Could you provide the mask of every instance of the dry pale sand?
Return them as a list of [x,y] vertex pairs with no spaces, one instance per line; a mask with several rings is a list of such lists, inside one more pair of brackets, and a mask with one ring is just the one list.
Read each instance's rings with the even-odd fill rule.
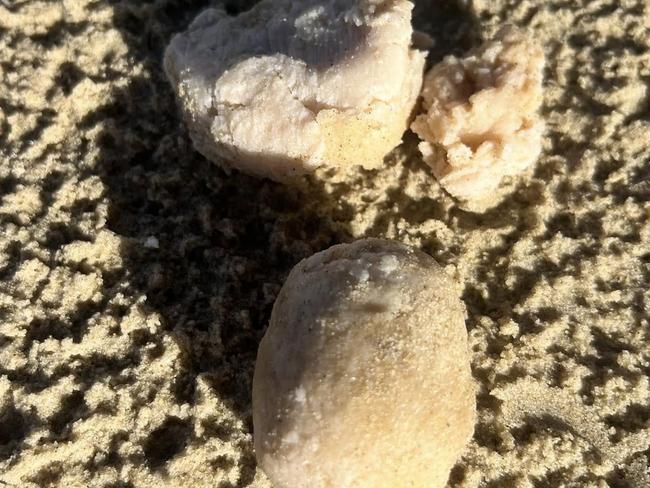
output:
[[[251,437],[251,382],[256,350],[281,283],[295,262],[332,244],[367,236],[394,238],[427,251],[463,282],[479,410],[475,436],[449,479],[452,487],[649,487],[650,447],[650,291],[650,110],[650,6],[646,0],[522,0],[418,2],[416,24],[437,40],[431,59],[465,50],[507,21],[533,30],[547,54],[544,115],[548,125],[543,157],[525,177],[510,183],[511,196],[483,215],[463,212],[443,193],[418,155],[412,133],[379,171],[361,171],[325,184],[309,182],[297,189],[224,172],[193,151],[161,68],[162,52],[173,33],[183,29],[208,1],[3,0],[0,4],[0,472],[0,485],[15,487],[270,487],[255,465]],[[252,2],[225,2],[232,13]]]

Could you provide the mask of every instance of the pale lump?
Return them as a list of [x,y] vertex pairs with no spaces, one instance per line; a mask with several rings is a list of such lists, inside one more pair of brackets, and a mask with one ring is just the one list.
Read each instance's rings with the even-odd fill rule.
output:
[[281,181],[312,171],[321,166],[338,168],[354,165],[373,168],[381,164],[384,156],[400,142],[421,89],[425,52],[412,48],[411,2],[403,0],[263,0],[249,11],[233,17],[218,9],[211,8],[200,14],[184,33],[175,36],[166,50],[164,64],[167,75],[174,88],[196,149],[208,158],[220,164],[226,163],[245,172]]
[[443,488],[451,469],[472,434],[475,417],[475,399],[468,354],[463,304],[458,297],[458,287],[427,254],[393,241],[370,239],[332,247],[301,262],[292,270],[274,305],[269,327],[259,347],[253,385],[253,411],[255,450],[259,464],[277,488]]
[[539,157],[544,125],[538,114],[542,101],[542,85],[544,61],[543,51],[537,43],[512,27],[505,27],[493,38],[461,58],[449,56],[426,73],[422,95],[425,113],[417,117],[411,127],[423,141],[419,146],[425,160],[442,186],[451,194],[461,200],[487,199],[495,191],[504,177],[514,175],[528,168]]

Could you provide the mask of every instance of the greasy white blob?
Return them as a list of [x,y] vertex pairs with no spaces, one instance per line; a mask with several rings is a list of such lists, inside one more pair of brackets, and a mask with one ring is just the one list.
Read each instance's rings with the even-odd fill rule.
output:
[[174,37],[165,54],[165,71],[174,88],[196,149],[208,158],[220,164],[226,161],[244,172],[281,181],[311,171],[320,166],[334,167],[356,165],[371,168],[379,166],[387,153],[400,143],[421,87],[425,53],[412,47],[411,2],[402,0],[263,0],[251,10],[233,18],[219,9],[208,9],[198,16],[185,32]]
[[423,102],[426,113],[417,117],[411,127],[423,140],[419,147],[427,164],[431,166],[436,177],[447,191],[461,200],[484,198],[494,191],[505,176],[514,175],[529,167],[539,156],[544,125],[538,114],[542,101],[542,87],[544,56],[541,47],[521,33],[510,27],[505,27],[492,39],[460,59],[451,55],[432,68],[424,78]]
[[475,400],[469,362],[463,303],[458,299],[459,288],[429,255],[394,241],[370,239],[333,247],[304,260],[293,269],[276,300],[267,332],[259,347],[253,383],[253,412],[255,447],[258,462],[277,488],[442,488],[450,472],[474,429]]

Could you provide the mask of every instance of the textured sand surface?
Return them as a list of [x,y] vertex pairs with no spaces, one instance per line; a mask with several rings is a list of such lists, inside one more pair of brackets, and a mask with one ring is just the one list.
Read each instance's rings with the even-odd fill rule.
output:
[[[477,431],[463,458],[452,471],[450,487],[650,487],[650,327],[648,314],[650,271],[650,109],[650,8],[646,1],[476,0],[472,3],[419,1],[415,14],[416,25],[437,39],[430,61],[467,49],[508,21],[531,30],[547,51],[544,114],[548,128],[543,155],[525,177],[510,184],[513,194],[483,216],[462,212],[441,189],[416,151],[417,138],[410,134],[381,170],[359,172],[324,185],[309,182],[296,191],[234,173],[230,177],[193,151],[161,68],[162,53],[173,33],[182,30],[208,1],[9,0],[0,2],[0,482],[12,487],[270,487],[269,482],[255,466],[252,449],[250,388],[256,350],[281,283],[298,260],[335,243],[366,236],[394,238],[423,249],[463,281],[474,376],[479,385]],[[229,11],[237,12],[246,2],[226,2]]]

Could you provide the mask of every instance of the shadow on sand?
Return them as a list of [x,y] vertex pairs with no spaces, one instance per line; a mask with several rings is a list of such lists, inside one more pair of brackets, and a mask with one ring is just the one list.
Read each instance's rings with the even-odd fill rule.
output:
[[[162,317],[164,327],[185,351],[184,376],[176,382],[175,394],[179,404],[194,404],[196,379],[199,374],[208,375],[216,392],[252,431],[250,390],[257,347],[267,324],[274,299],[290,269],[301,259],[336,243],[351,240],[349,225],[353,212],[314,181],[292,188],[234,172],[228,174],[195,152],[177,113],[174,96],[162,70],[162,53],[173,33],[183,30],[197,13],[209,5],[223,5],[231,15],[251,6],[255,1],[222,2],[159,0],[151,4],[134,0],[123,0],[115,5],[115,21],[134,60],[144,66],[144,72],[130,80],[128,87],[113,96],[113,103],[100,109],[85,121],[85,127],[101,127],[101,174],[110,204],[108,228],[126,239],[122,249],[133,294],[147,296],[147,306]],[[458,1],[419,1],[416,10],[416,26],[438,40],[431,59],[440,58],[446,45],[462,51],[479,38],[475,22]],[[256,469],[251,445],[244,457],[248,462],[237,486],[250,485]]]

